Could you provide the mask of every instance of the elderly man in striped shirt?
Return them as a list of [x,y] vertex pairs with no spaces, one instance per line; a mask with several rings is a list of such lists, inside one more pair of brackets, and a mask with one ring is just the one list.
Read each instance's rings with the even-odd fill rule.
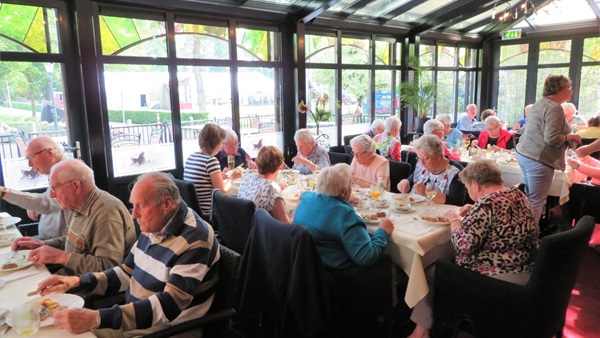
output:
[[219,246],[212,227],[197,216],[181,199],[177,188],[169,176],[163,173],[148,173],[137,178],[129,200],[133,205],[133,216],[139,223],[142,233],[122,265],[99,273],[87,273],[80,276],[52,276],[39,284],[38,290],[41,295],[68,290],[75,287],[94,293],[109,295],[127,290],[126,304],[98,310],[74,309],[60,311],[54,314],[54,324],[73,333],[80,333],[92,330],[99,337],[129,337],[147,334],[171,325],[204,316],[211,306],[218,277]]

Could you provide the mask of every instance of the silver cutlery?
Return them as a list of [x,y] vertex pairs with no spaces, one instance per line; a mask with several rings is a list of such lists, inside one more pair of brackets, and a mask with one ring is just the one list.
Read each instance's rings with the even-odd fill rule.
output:
[[31,297],[32,296],[37,295],[40,293],[37,291],[34,291],[27,293],[27,297]]

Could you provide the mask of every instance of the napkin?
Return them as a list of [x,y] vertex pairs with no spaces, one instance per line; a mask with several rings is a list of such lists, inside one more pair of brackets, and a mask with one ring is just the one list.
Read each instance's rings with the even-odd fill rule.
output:
[[6,276],[4,276],[0,277],[0,279],[4,280],[6,282],[10,282],[18,280],[38,273],[42,272],[41,268],[43,267],[40,264],[39,269],[37,265],[33,265],[26,269],[20,270],[15,271]]
[[417,236],[420,235],[427,233],[433,230],[432,228],[424,225],[418,224],[414,224],[416,225],[396,226],[395,228],[401,231],[409,233]]

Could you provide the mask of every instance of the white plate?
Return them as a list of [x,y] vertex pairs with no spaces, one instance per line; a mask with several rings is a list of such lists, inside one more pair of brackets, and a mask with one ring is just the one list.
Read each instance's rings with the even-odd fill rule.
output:
[[377,225],[385,218],[389,216],[388,213],[385,213],[385,216],[380,217],[375,220],[365,219],[364,215],[374,215],[378,213],[378,211],[372,210],[357,210],[356,212],[363,220],[366,224],[371,225]]
[[410,209],[403,209],[395,208],[391,209],[395,212],[400,213],[410,213],[415,211],[416,209],[413,207],[408,208]]
[[392,198],[398,201],[400,201],[412,203],[419,203],[429,200],[424,196],[416,194],[394,194],[393,193]]
[[[71,294],[53,294],[47,296],[38,298],[27,302],[22,304],[32,304],[36,303],[40,304],[41,301],[45,299],[51,299],[58,303],[65,306],[70,309],[77,308],[82,308],[84,304],[83,298],[77,295]],[[54,323],[52,315],[45,320],[40,323],[40,327],[43,327],[51,325]],[[12,327],[12,312],[10,312],[6,318],[6,322]]]
[[12,225],[17,223],[21,221],[21,218],[17,217],[0,217],[0,226],[3,226],[1,227]]
[[[423,223],[429,225],[448,225],[449,221],[445,219],[443,215],[438,213],[432,212],[426,212],[418,215],[418,219]],[[433,221],[429,219],[425,219],[427,218],[438,218],[438,221]]]
[[[17,251],[12,254],[6,261],[0,264],[0,272],[10,272],[22,269],[33,265],[33,262],[27,260],[30,250],[20,250],[22,251]],[[13,268],[3,269],[2,266],[12,262],[16,263],[18,266]]]
[[370,205],[372,208],[383,209],[387,208],[390,206],[388,201],[384,200],[376,201],[377,200],[372,200],[370,201]]
[[14,240],[15,234],[13,233],[1,233],[0,236],[0,247],[12,244],[13,240]]
[[286,175],[290,175],[299,174],[300,172],[299,170],[289,169],[281,169],[280,172],[280,174]]

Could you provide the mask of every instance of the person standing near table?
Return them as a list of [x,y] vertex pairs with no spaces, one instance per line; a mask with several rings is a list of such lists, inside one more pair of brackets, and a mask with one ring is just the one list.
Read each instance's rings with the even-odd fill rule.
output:
[[[55,326],[73,333],[83,333],[91,330],[97,337],[127,337],[142,336],[178,323],[202,317],[207,313],[213,301],[218,279],[219,245],[212,227],[205,222],[182,201],[177,187],[166,173],[155,172],[141,175],[135,181],[130,198],[133,208],[133,216],[139,224],[142,232],[138,241],[121,265],[98,273],[88,273],[78,276],[51,276],[39,284],[37,291],[43,296],[56,292],[63,292],[76,287],[88,292],[107,295],[126,290],[126,304],[97,310],[83,309],[69,309],[56,312],[53,317]],[[189,333],[191,337],[199,337],[203,333],[198,329]]]
[[314,171],[330,165],[329,155],[326,150],[317,144],[312,132],[305,128],[296,131],[294,138],[298,150],[298,154],[292,158],[293,164],[294,162],[292,169],[299,170],[300,174],[307,175],[312,174]]
[[53,167],[50,176],[50,196],[57,200],[61,209],[65,210],[65,217],[67,221],[68,231],[65,236],[46,240],[40,240],[30,237],[22,237],[15,240],[12,245],[12,250],[31,249],[28,259],[36,264],[58,264],[63,266],[57,273],[69,275],[91,272],[102,271],[120,264],[131,248],[136,240],[136,235],[133,221],[126,207],[120,200],[95,186],[93,172],[85,163],[76,159],[67,159]]
[[[67,230],[65,216],[57,201],[50,196],[50,187],[43,194],[23,192],[0,186],[0,197],[9,203],[27,209],[27,215],[34,221],[39,221],[38,226],[38,237],[43,240],[63,236],[66,234]],[[28,161],[29,166],[39,174],[44,175],[49,174],[53,166],[66,159],[62,149],[51,137],[40,136],[31,140],[27,145],[25,152],[25,157]]]
[[534,212],[535,221],[539,222],[554,176],[554,170],[565,170],[565,152],[570,143],[581,143],[581,135],[571,134],[571,129],[563,111],[561,104],[568,101],[572,94],[571,81],[567,76],[551,74],[545,79],[542,98],[535,103],[531,109],[527,118],[527,126],[516,147],[517,153],[516,157],[523,175],[524,182],[528,189],[528,197]]

